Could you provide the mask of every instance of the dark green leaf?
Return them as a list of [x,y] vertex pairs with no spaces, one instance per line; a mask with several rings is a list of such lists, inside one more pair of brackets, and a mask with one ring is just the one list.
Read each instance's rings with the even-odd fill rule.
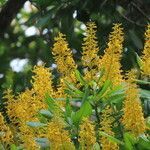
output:
[[109,135],[106,133],[102,131],[99,131],[99,135],[106,137],[112,142],[115,143],[122,145],[123,145],[125,144],[121,141],[110,135]]
[[75,125],[79,125],[79,123],[83,117],[86,117],[92,114],[92,108],[89,102],[87,101],[85,101],[82,105],[80,109],[76,112],[72,113],[71,117]]
[[136,141],[135,141],[133,136],[129,133],[124,133],[124,134],[123,138],[124,136],[125,148],[128,150],[134,150],[134,146],[132,145],[134,145]]
[[140,95],[143,99],[144,98],[150,99],[150,91],[148,90],[146,90],[140,89]]
[[78,70],[75,70],[76,77],[78,80],[82,85],[86,85],[86,83],[83,77]]
[[150,148],[150,141],[145,135],[141,135],[143,136],[140,136],[138,143],[140,144],[140,147],[141,145],[144,150],[149,150]]
[[94,100],[98,101],[99,100],[100,100],[105,93],[107,91],[111,84],[111,81],[110,80],[106,80],[102,88],[99,93],[95,96]]

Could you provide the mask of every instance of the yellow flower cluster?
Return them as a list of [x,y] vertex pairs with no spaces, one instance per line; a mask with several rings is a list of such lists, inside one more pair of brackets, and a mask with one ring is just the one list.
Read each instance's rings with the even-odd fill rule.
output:
[[32,78],[32,81],[31,81],[33,88],[33,90],[36,95],[35,94],[36,99],[42,102],[43,104],[43,100],[44,98],[46,93],[51,95],[53,94],[52,81],[52,76],[49,68],[44,67],[44,65],[40,65],[42,66],[35,66],[33,70],[34,75],[35,74]]
[[10,119],[13,123],[14,125],[18,123],[17,118],[17,116],[15,112],[16,112],[17,104],[16,106],[15,96],[13,95],[13,91],[11,89],[7,89],[4,93],[5,94],[3,98],[6,100],[7,108],[7,113]]
[[53,150],[73,150],[75,149],[73,143],[72,143],[70,138],[69,135],[68,131],[67,131],[63,128],[65,128],[65,126],[63,122],[60,118],[57,117],[55,118],[50,122],[48,123],[47,128],[47,135],[46,135],[50,142],[50,148]]
[[[65,96],[64,90],[66,87],[65,81],[71,82],[72,83],[76,83],[75,72],[75,70],[77,67],[73,59],[72,53],[69,47],[65,37],[66,36],[61,33],[59,33],[57,37],[54,39],[55,41],[52,51],[53,54],[57,65],[57,68],[59,72],[61,77],[60,78],[60,84],[58,86],[57,91],[55,91],[54,96],[56,98],[60,98]],[[63,102],[59,101],[59,104],[63,106],[64,104]]]
[[126,92],[126,97],[124,102],[124,106],[123,109],[124,113],[122,121],[125,127],[125,130],[130,131],[136,136],[138,136],[143,133],[145,132],[146,128],[143,114],[141,104],[140,105],[139,91],[137,86],[133,81],[135,78],[135,71],[133,70],[128,73],[127,87]]
[[[35,141],[35,137],[43,137],[49,140],[50,149],[55,150],[74,150],[75,147],[70,137],[70,134],[64,123],[63,116],[66,110],[59,105],[57,110],[54,112],[52,119],[45,119],[47,126],[35,128],[32,128],[27,125],[27,122],[40,122],[41,116],[36,114],[42,109],[47,109],[47,106],[45,102],[45,95],[47,94],[55,98],[65,98],[66,96],[63,89],[67,88],[65,81],[78,85],[75,75],[75,71],[77,67],[74,60],[65,37],[61,32],[55,39],[55,43],[52,50],[55,60],[57,64],[57,68],[60,74],[60,83],[57,89],[54,90],[52,80],[51,70],[43,65],[34,67],[33,71],[34,75],[31,82],[33,88],[28,89],[16,96],[12,95],[12,90],[8,89],[5,93],[4,99],[7,99],[6,104],[7,114],[10,120],[10,126],[7,126],[1,113],[0,114],[0,142],[11,143],[14,139],[20,142],[23,148],[29,150],[38,150],[40,148]],[[129,72],[127,81],[123,80],[120,62],[123,47],[122,44],[124,39],[123,36],[123,32],[120,24],[115,24],[112,32],[109,37],[109,42],[104,54],[101,58],[97,55],[99,50],[96,36],[96,25],[91,22],[87,24],[86,38],[84,38],[82,58],[82,63],[85,70],[84,74],[84,78],[89,81],[97,79],[100,71],[104,68],[105,71],[101,81],[111,80],[114,86],[119,85],[124,81],[126,84],[126,97],[124,101],[122,123],[124,125],[125,131],[129,131],[137,136],[145,132],[146,128],[139,96],[139,91],[137,85],[133,82],[136,78],[134,71]],[[95,134],[97,130],[93,123],[88,118],[84,118],[82,123],[78,125],[79,129],[75,129],[79,137],[79,145],[82,150],[92,150],[97,140],[103,150],[115,150],[119,149],[119,146],[111,141],[107,137],[103,136],[99,139]],[[99,130],[104,132],[111,136],[115,136],[113,129],[114,118],[112,116],[113,111],[109,105],[103,111],[100,120],[100,128]],[[146,36],[146,40],[142,58],[143,62],[142,70],[144,75],[150,75],[150,63],[149,59],[150,55],[150,24],[145,34]],[[104,88],[100,89],[97,88],[94,92],[91,88],[84,96],[90,95],[88,100],[91,100],[92,108],[94,107],[97,102],[92,102],[92,94],[97,94],[97,91],[102,90],[103,93]],[[80,117],[80,109],[77,113],[73,110],[69,121],[73,124],[74,114]],[[105,91],[104,96],[109,93]],[[56,105],[61,104],[56,101]],[[70,108],[66,108],[70,113]],[[76,92],[80,92],[82,94],[78,89]],[[78,117],[74,116],[76,120]],[[105,99],[107,100],[107,95]],[[72,132],[71,128],[70,132]]]
[[122,81],[121,71],[121,67],[120,63],[121,55],[123,47],[122,44],[124,39],[123,36],[123,32],[121,26],[121,24],[115,24],[113,28],[113,32],[110,34],[109,38],[108,47],[106,48],[104,56],[101,59],[99,63],[101,68],[104,68],[105,72],[103,80],[106,81],[108,79],[112,81],[114,85],[117,85],[121,83]]
[[3,115],[0,113],[0,143],[2,144],[6,144],[7,145],[12,143],[13,141],[13,137],[12,133],[10,129],[5,123]]
[[82,60],[83,66],[85,70],[84,72],[85,76],[85,79],[89,80],[89,81],[93,79],[95,79],[96,76],[99,70],[99,68],[97,67],[99,67],[97,63],[99,59],[98,54],[99,49],[98,46],[96,35],[96,27],[95,23],[91,22],[87,23],[86,37],[83,39],[84,41],[82,48],[83,49],[82,56]]
[[65,35],[64,35],[61,33],[60,32],[56,38],[55,37],[55,42],[52,50],[57,66],[58,70],[62,77],[62,78],[66,77],[70,82],[75,82],[75,79],[74,72],[76,68],[76,65],[73,59],[71,51],[68,46],[68,43],[66,41]]
[[145,43],[143,53],[142,59],[143,61],[142,68],[143,74],[148,75],[146,76],[150,76],[150,23],[147,28],[147,31],[145,33]]
[[[102,120],[100,124],[101,126],[100,131],[102,131],[108,134],[109,135],[114,136],[114,132],[112,131],[112,127],[113,125],[112,124],[114,120],[115,119],[111,116],[112,114],[112,110],[108,105],[103,112],[102,116]],[[100,139],[100,143],[101,143],[102,150],[115,150],[119,149],[119,146],[115,143],[111,142],[107,137],[102,136]]]
[[[35,136],[34,131],[30,128],[32,127],[27,126],[26,123],[22,122],[21,126],[19,128],[20,133],[20,137],[19,137],[23,144],[23,147],[27,150],[40,150],[40,146],[35,142]],[[38,135],[37,133],[36,136]]]
[[83,122],[80,126],[79,139],[79,141],[81,145],[81,149],[83,150],[87,149],[88,150],[92,149],[93,146],[96,142],[96,138],[95,133],[94,126],[91,121],[87,118],[85,118],[84,117]]
[[7,99],[7,112],[9,116],[13,126],[11,126],[15,129],[14,131],[16,135],[17,136],[18,136],[20,141],[22,141],[23,145],[26,149],[32,150],[37,149],[37,147],[35,141],[33,137],[35,137],[35,134],[40,136],[40,133],[36,131],[31,131],[31,130],[26,123],[32,121],[39,121],[37,117],[37,114],[41,109],[46,108],[46,105],[44,101],[45,95],[46,93],[50,95],[53,95],[53,90],[51,80],[51,74],[49,69],[44,67],[45,66],[36,66],[33,71],[34,75],[35,74],[31,82],[33,87],[31,90],[27,89],[23,92],[22,93],[15,97],[12,95],[12,91],[8,89],[5,93],[5,94],[4,98]]

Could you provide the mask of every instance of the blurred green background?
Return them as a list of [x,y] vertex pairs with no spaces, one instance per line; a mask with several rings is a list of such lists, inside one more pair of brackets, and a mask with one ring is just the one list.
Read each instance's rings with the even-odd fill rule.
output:
[[[11,24],[7,23],[7,28],[2,28],[1,24],[4,23],[0,20],[0,56],[0,93],[2,96],[2,92],[5,88],[12,87],[15,92],[19,92],[30,86],[31,72],[31,68],[35,65],[45,62],[47,66],[55,69],[54,60],[53,61],[51,50],[55,37],[59,31],[65,34],[69,43],[70,47],[73,52],[75,61],[79,63],[82,48],[81,48],[85,30],[85,26],[88,21],[94,21],[98,28],[97,34],[100,48],[99,53],[102,55],[107,43],[109,34],[112,30],[113,23],[122,23],[123,25],[125,36],[124,48],[122,62],[123,69],[127,70],[133,67],[138,67],[136,60],[136,53],[140,56],[143,48],[145,27],[150,22],[150,0],[29,0],[31,1],[21,0],[0,0],[0,18],[4,17],[5,21],[10,18],[7,18],[8,10],[10,14],[16,10],[16,13],[12,17]],[[12,1],[13,1],[10,9],[6,6]],[[1,14],[4,8],[6,12],[2,15]],[[21,9],[14,9],[19,5]]]

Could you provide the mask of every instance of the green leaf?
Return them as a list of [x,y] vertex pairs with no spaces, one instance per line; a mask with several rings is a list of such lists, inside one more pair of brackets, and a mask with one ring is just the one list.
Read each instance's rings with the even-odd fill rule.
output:
[[103,67],[99,73],[98,83],[99,83],[101,79],[105,72],[105,69]]
[[143,49],[143,44],[140,38],[139,38],[134,30],[129,30],[129,35],[131,38],[131,39],[135,45],[138,49]]
[[75,73],[76,77],[81,84],[83,85],[87,84],[86,83],[83,77],[78,70],[75,70]]
[[136,57],[136,61],[140,69],[141,67],[142,69],[143,64],[142,66],[143,63],[142,60],[136,52],[135,53]]
[[93,146],[92,150],[100,150],[100,145],[96,142]]
[[123,85],[120,85],[115,87],[106,94],[109,96],[111,96],[124,93],[124,89]]
[[47,94],[46,93],[45,102],[47,103],[49,110],[53,113],[57,108],[58,110],[58,106],[56,104],[54,99]]
[[48,148],[50,145],[50,143],[48,139],[46,138],[35,138],[36,143],[40,145],[41,148]]
[[144,98],[150,99],[150,91],[148,90],[146,90],[140,89],[140,95],[143,99]]
[[128,150],[134,150],[134,146],[133,146],[136,142],[134,139],[133,135],[132,135],[129,133],[124,133],[123,138],[124,136],[125,148]]
[[17,146],[13,144],[12,144],[10,148],[10,150],[18,150]]
[[114,87],[115,88],[111,90],[107,93],[108,99],[107,97],[105,98],[109,101],[108,102],[114,103],[118,103],[122,101],[125,97],[125,95],[124,90],[122,85],[118,86]]
[[69,99],[67,97],[66,101],[65,110],[65,116],[67,117],[71,117],[71,114],[72,110]]
[[88,101],[89,92],[89,88],[87,84],[85,87],[85,91],[82,99],[82,103],[84,103],[87,99]]
[[[122,102],[125,97],[125,94],[117,94],[119,95],[114,95],[109,97],[108,100],[108,102],[112,103],[116,103],[116,104],[121,102],[121,100]],[[107,100],[106,99],[106,101],[107,101]]]
[[70,90],[74,91],[75,94],[80,95],[82,96],[83,94],[83,92],[76,88],[73,84],[68,82],[68,81],[65,80],[65,83]]
[[53,116],[53,115],[50,111],[43,109],[42,109],[38,112],[41,114],[45,117],[48,118],[52,118]]
[[146,125],[149,129],[150,127],[150,117],[147,117],[146,121]]
[[87,101],[85,101],[81,106],[81,107],[77,112],[73,112],[71,116],[72,119],[74,124],[78,126],[80,122],[83,117],[86,117],[92,114],[92,108],[89,102]]
[[145,84],[148,85],[146,84],[150,85],[150,82],[142,80],[133,80],[139,84]]
[[0,143],[0,150],[5,150],[4,146]]
[[98,100],[102,98],[102,97],[110,86],[111,85],[111,81],[110,80],[106,80],[102,88],[98,94],[94,97],[94,100],[98,101]]
[[140,136],[138,143],[144,150],[149,150],[150,148],[150,141],[145,135],[141,135],[143,136]]
[[125,144],[121,141],[110,135],[109,135],[106,133],[102,131],[99,131],[99,135],[106,137],[112,142],[115,143],[122,145],[123,145]]
[[26,124],[31,127],[42,127],[46,126],[46,124],[39,122],[27,122]]

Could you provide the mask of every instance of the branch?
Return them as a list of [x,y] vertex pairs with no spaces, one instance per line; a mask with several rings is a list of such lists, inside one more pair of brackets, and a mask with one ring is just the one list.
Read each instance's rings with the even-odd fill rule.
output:
[[21,8],[22,8],[24,4],[27,0],[9,0],[4,6],[0,12],[0,37],[1,37],[9,26],[13,19],[13,17],[14,19]]
[[136,25],[140,27],[145,27],[145,25],[144,24],[140,24],[130,19],[124,15],[120,13],[119,13],[124,19],[131,23]]
[[133,2],[131,2],[132,6],[140,12],[138,13],[141,13],[149,22],[150,20],[150,18],[144,13],[142,9],[141,9]]

